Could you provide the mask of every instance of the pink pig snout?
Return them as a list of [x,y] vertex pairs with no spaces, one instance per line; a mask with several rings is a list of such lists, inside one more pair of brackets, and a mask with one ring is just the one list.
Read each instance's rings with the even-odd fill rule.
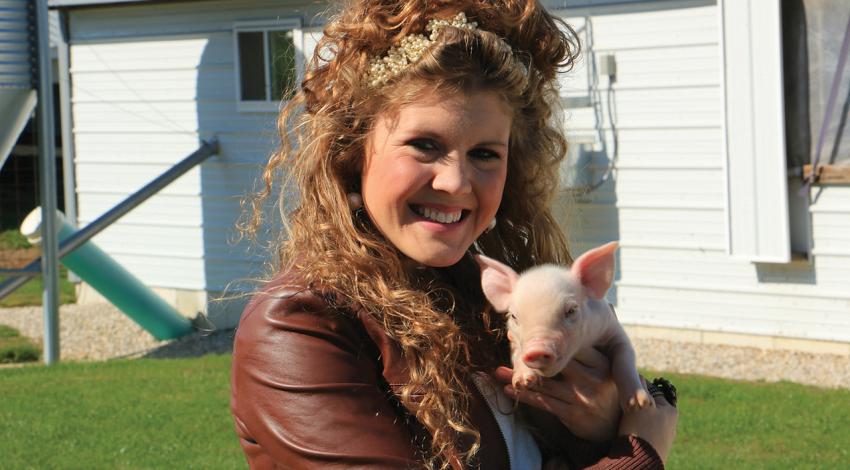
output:
[[543,371],[553,364],[556,360],[557,356],[557,352],[553,345],[545,341],[536,341],[526,345],[522,358],[523,362],[530,368]]

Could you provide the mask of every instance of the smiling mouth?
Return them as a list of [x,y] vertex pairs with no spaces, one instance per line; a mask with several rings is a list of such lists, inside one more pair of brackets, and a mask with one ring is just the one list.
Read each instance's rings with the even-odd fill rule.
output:
[[443,212],[430,207],[411,205],[410,208],[418,215],[430,221],[445,224],[454,224],[464,219],[469,212],[468,210],[460,210],[449,212]]

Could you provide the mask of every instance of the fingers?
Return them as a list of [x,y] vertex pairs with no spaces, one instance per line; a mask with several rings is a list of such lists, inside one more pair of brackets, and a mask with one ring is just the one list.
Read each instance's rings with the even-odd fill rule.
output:
[[529,390],[564,402],[586,404],[590,402],[592,393],[592,388],[579,386],[575,381],[566,381],[561,377],[556,378],[552,378],[543,380],[537,385]]
[[569,419],[569,416],[574,413],[576,408],[566,401],[535,389],[516,389],[507,384],[504,388],[505,394],[510,398],[549,412],[564,419]]
[[[542,378],[537,384],[521,389],[541,393],[565,402],[587,404],[593,396],[600,394],[609,387],[614,387],[608,375],[601,375],[589,370],[584,366],[572,360],[561,373],[551,378]],[[494,372],[494,379],[503,384],[512,384],[513,369],[505,367],[498,367]]]
[[539,384],[526,388],[515,389],[511,384],[513,370],[506,367],[498,367],[493,374],[496,380],[504,384],[503,391],[511,399],[516,400],[535,409],[543,410],[555,416],[576,435],[599,441],[610,439],[616,432],[621,415],[616,386],[608,376],[601,379],[581,364],[572,362],[561,374],[551,378],[543,378]]
[[584,392],[572,383],[566,382],[559,378],[544,378],[537,384],[527,387],[515,388],[511,383],[511,369],[495,371],[496,378],[504,384],[503,390],[506,395],[512,399],[518,399],[522,402],[553,412],[562,412],[577,405],[588,406],[592,400],[592,394]]
[[496,368],[493,374],[494,378],[500,383],[507,384],[511,383],[513,374],[513,369],[501,366]]
[[[561,373],[548,379],[549,380],[583,383],[589,382],[595,385],[597,385],[610,379],[610,370],[606,368],[602,369],[589,367],[577,360],[571,360]],[[510,383],[514,370],[508,367],[501,366],[495,369],[493,375],[496,380],[502,383]]]

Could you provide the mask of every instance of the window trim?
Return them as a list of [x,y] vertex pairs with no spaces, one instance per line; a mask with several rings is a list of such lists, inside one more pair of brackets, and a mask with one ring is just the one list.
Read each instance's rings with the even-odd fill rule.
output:
[[[256,112],[261,113],[278,112],[284,102],[270,99],[272,82],[270,78],[270,53],[268,43],[268,33],[274,31],[291,31],[295,50],[295,77],[302,77],[304,64],[303,49],[304,44],[302,23],[300,18],[288,18],[284,17],[275,20],[255,21],[242,21],[233,23],[233,33],[234,75],[235,99],[238,112]],[[263,32],[263,53],[265,81],[265,92],[268,99],[264,101],[254,100],[243,100],[241,94],[241,67],[238,37],[241,32]]]
[[784,97],[780,0],[719,0],[718,7],[721,71],[723,183],[727,254],[733,258],[758,263],[788,263],[792,260],[785,142]]

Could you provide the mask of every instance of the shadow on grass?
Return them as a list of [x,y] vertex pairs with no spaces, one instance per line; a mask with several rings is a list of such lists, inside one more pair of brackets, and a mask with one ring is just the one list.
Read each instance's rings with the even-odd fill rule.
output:
[[232,354],[235,329],[225,329],[211,332],[197,332],[178,339],[145,353],[142,357],[147,358],[161,359],[188,358],[199,357],[212,354]]

